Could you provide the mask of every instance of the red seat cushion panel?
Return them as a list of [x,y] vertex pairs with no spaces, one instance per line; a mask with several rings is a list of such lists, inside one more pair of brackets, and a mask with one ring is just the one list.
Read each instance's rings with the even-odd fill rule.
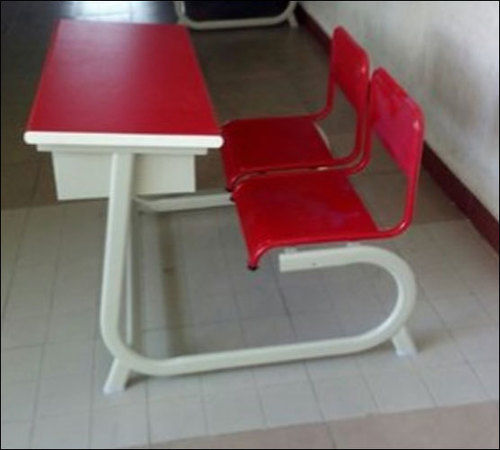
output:
[[320,167],[326,165],[333,165],[335,161],[330,151],[323,140],[311,118],[306,116],[294,117],[265,118],[238,120],[230,122],[223,127],[222,134],[225,142],[221,149],[227,187],[230,191],[239,177],[253,173],[281,169],[306,168]]
[[378,237],[379,230],[346,176],[342,172],[330,170],[290,173],[250,178],[238,185],[233,194],[248,252],[248,265],[253,268],[257,266],[259,259],[264,252],[272,248],[326,242],[353,241],[362,239]]

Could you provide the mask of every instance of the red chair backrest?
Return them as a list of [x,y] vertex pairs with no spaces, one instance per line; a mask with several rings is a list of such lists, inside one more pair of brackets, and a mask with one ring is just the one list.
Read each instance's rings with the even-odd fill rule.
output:
[[366,52],[350,35],[343,27],[338,27],[334,30],[331,42],[330,67],[327,95],[327,99],[325,107],[316,115],[316,119],[320,120],[326,117],[331,111],[334,101],[335,89],[338,87],[343,93],[355,111],[357,118],[355,147],[352,153],[343,159],[343,163],[348,163],[356,160],[360,153],[362,148],[363,136],[367,106],[369,83],[369,58]]
[[349,34],[343,27],[337,27],[334,31],[332,39],[331,56],[331,75],[335,84],[340,88],[355,110],[359,112],[366,110],[367,97],[369,84],[369,58],[366,52]]
[[379,68],[372,75],[370,90],[368,120],[365,144],[365,154],[370,155],[373,135],[377,136],[382,144],[406,176],[407,180],[407,186],[405,212],[402,220],[394,230],[400,232],[408,226],[411,220],[413,212],[422,152],[424,125],[424,117],[419,106],[399,85],[389,74],[386,70]]

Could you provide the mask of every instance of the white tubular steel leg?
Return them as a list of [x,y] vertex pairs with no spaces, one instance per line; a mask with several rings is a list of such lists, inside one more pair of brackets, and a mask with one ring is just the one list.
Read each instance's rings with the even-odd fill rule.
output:
[[132,345],[134,341],[135,329],[134,305],[136,294],[136,275],[134,255],[134,236],[135,236],[134,232],[135,212],[133,206],[132,208],[130,216],[129,228],[126,252],[125,290],[126,294],[126,340],[127,344]]
[[[126,360],[119,359],[109,344],[109,335],[117,337],[121,340],[120,325],[120,306],[124,281],[124,274],[126,254],[128,252],[130,263],[132,257],[131,252],[132,248],[130,222],[132,178],[133,172],[134,155],[114,153],[112,157],[112,162],[107,222],[105,252],[103,268],[103,279],[102,283],[100,320],[101,332],[105,343],[115,358],[104,387],[104,393],[110,393],[123,390],[127,381],[131,368],[126,364]],[[133,287],[127,276],[125,283],[127,287],[127,343],[132,337],[132,299]],[[117,312],[117,317],[115,321],[109,321],[106,312],[110,304]]]
[[136,198],[136,202],[141,211],[146,212],[152,212],[156,213],[165,212],[187,210],[225,206],[230,206],[234,205],[230,198],[230,193],[226,192],[209,190],[208,191],[199,193],[195,195],[190,194],[186,195],[171,196],[166,198],[152,199]]
[[[119,275],[117,266],[111,270],[107,265],[101,308],[101,326],[104,342],[116,359],[104,391],[109,392],[124,389],[124,372],[130,370],[151,375],[176,375],[247,366],[323,357],[362,351],[380,344],[388,339],[392,339],[400,355],[413,353],[415,348],[404,326],[414,306],[416,290],[414,276],[409,266],[398,256],[386,250],[372,246],[350,245],[342,248],[305,251],[290,251],[280,255],[280,270],[285,271],[294,271],[362,263],[374,264],[387,270],[396,281],[398,292],[395,306],[387,318],[379,325],[364,333],[354,336],[299,343],[211,353],[207,354],[180,356],[164,359],[155,359],[143,356],[132,349],[124,342],[119,333],[120,310],[119,297],[115,291],[119,284],[113,276]],[[113,255],[113,260],[124,253],[125,246],[120,237],[114,236],[107,245],[107,254]],[[116,214],[111,216],[126,219],[124,200],[128,196],[121,193],[116,201]],[[127,164],[118,163],[117,168],[121,168],[120,177],[126,177],[130,169]],[[126,187],[125,179],[119,183],[115,180],[116,187]],[[109,224],[110,231],[116,229]]]
[[407,356],[416,354],[417,350],[415,345],[408,331],[404,325],[397,333],[393,336],[392,341],[395,348],[398,356]]
[[280,255],[280,267],[282,271],[292,271],[331,267],[360,263],[369,263],[381,267],[390,273],[396,282],[398,294],[395,306],[387,319],[378,326],[361,335],[345,338],[337,339],[335,343],[339,348],[344,347],[347,351],[341,353],[360,351],[375,346],[386,340],[391,338],[397,354],[400,356],[416,354],[416,348],[410,335],[404,326],[415,304],[416,292],[416,284],[412,270],[406,262],[396,254],[381,248],[370,246],[352,244],[343,248],[335,249],[326,249],[297,252],[290,252]]

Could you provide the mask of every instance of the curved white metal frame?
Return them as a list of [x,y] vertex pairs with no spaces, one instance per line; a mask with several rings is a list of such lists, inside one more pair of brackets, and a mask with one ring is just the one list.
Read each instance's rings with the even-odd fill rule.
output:
[[[416,286],[413,272],[406,262],[394,253],[378,247],[355,244],[349,244],[345,247],[316,250],[288,251],[280,255],[280,271],[295,271],[362,263],[374,264],[388,271],[396,281],[398,292],[396,303],[391,313],[380,325],[360,335],[300,343],[227,351],[196,355],[178,356],[166,359],[154,359],[142,355],[131,348],[133,324],[132,312],[133,296],[133,234],[130,224],[134,154],[115,153],[113,156],[103,278],[100,318],[101,333],[105,344],[115,359],[104,387],[104,392],[109,393],[124,390],[130,371],[151,375],[176,375],[255,365],[323,357],[362,351],[375,346],[391,338],[398,355],[412,354],[417,350],[404,326],[414,306],[416,293]],[[125,284],[127,323],[126,341],[121,337],[120,314],[122,288]],[[198,208],[211,204],[211,198],[189,203],[186,208]],[[220,195],[213,203],[220,206]],[[171,210],[166,203],[165,210]],[[150,209],[158,211],[158,207]]]
[[188,26],[190,28],[198,30],[223,29],[245,27],[269,26],[276,25],[287,20],[291,27],[296,27],[297,23],[294,14],[295,8],[298,2],[296,1],[290,1],[288,5],[283,12],[276,16],[267,17],[236,19],[217,20],[197,21],[190,18],[186,13],[185,2],[183,1],[174,1],[175,10],[178,17],[178,23]]

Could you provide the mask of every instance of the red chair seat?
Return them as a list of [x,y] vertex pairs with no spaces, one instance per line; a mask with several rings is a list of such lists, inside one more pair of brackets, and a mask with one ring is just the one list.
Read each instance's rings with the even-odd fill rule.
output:
[[261,255],[269,248],[326,242],[359,240],[378,236],[378,230],[376,225],[346,176],[342,172],[329,170],[322,171],[289,173],[270,176],[249,178],[237,186],[233,195],[238,211],[241,226],[246,243],[249,257],[248,261],[249,267],[255,268]]
[[223,126],[222,133],[225,142],[221,149],[223,165],[226,178],[227,187],[230,191],[239,177],[243,175],[279,169],[310,168],[334,165],[335,161],[329,149],[318,131],[312,118],[307,116],[285,117],[236,120]]

